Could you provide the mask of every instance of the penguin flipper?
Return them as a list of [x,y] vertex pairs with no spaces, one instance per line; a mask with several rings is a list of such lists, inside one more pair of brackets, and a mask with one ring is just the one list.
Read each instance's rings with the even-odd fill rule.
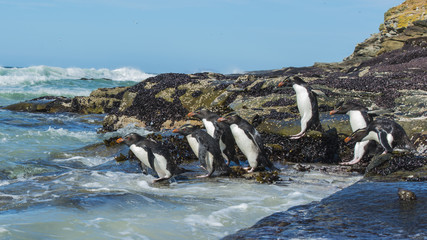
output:
[[262,151],[263,147],[263,143],[261,135],[257,132],[256,133],[256,129],[254,133],[252,133],[246,130],[244,130],[244,132],[248,138],[252,140],[256,145],[259,150]]
[[155,161],[155,157],[153,151],[152,152],[151,148],[147,148],[146,151],[147,151],[148,159],[150,166],[154,171],[156,171],[154,161]]
[[235,147],[236,143],[229,126],[226,127],[229,129],[224,129],[222,134],[221,136],[221,140],[226,146],[223,152],[227,157],[228,159],[228,165],[232,162],[236,163],[236,165],[241,165],[236,157],[236,151]]
[[387,138],[387,133],[385,131],[381,131],[381,129],[378,133],[378,138],[380,142],[380,143],[383,147],[385,150],[385,152],[389,152],[390,154],[392,152],[392,148],[389,144]]
[[207,164],[206,160],[207,154],[207,150],[208,150],[206,146],[202,144],[199,144],[198,155],[199,160],[202,166],[206,169],[207,169]]
[[224,133],[224,132],[216,121],[214,123],[215,128],[214,133],[214,138],[217,140],[219,140],[222,136]]

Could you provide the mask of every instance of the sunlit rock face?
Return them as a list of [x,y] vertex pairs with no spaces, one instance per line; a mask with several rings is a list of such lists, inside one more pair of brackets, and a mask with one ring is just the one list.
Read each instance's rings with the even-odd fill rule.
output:
[[401,4],[388,10],[384,15],[384,23],[381,24],[379,28],[380,32],[372,35],[363,42],[357,45],[352,55],[351,55],[343,61],[349,65],[354,65],[387,52],[402,48],[408,39],[426,37],[427,35],[427,26],[426,13],[427,5],[425,0],[407,0]]

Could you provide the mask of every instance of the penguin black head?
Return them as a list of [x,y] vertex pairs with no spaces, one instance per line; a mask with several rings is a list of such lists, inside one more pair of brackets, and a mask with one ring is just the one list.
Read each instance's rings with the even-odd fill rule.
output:
[[344,101],[339,101],[341,102],[336,103],[333,110],[331,110],[329,114],[332,115],[336,114],[340,114],[344,113],[342,112]]
[[206,109],[201,108],[203,109],[198,109],[192,112],[188,113],[187,117],[195,117],[201,119],[205,118],[214,113]]
[[292,84],[305,85],[306,83],[303,79],[297,76],[295,76],[291,78],[291,82]]
[[289,77],[287,78],[283,81],[279,83],[278,87],[286,86],[290,86],[294,84],[303,85],[307,83],[301,79],[301,78],[297,76],[292,76],[294,77]]
[[239,123],[242,119],[240,116],[234,113],[230,113],[223,117],[217,119],[219,120],[216,121],[220,122],[224,122],[228,124],[235,124]]
[[178,133],[184,135],[188,135],[192,133],[194,131],[200,128],[198,127],[190,124],[186,124],[184,125],[179,128],[174,129],[173,132],[174,133]]
[[128,134],[122,138],[117,139],[116,141],[117,143],[121,143],[123,142],[127,145],[129,146],[138,142],[144,139],[144,137],[136,133],[130,133]]
[[346,144],[347,143],[360,142],[361,140],[369,134],[369,132],[367,128],[362,128],[360,129],[359,129],[354,132],[344,140]]
[[339,102],[335,105],[334,110],[330,111],[330,115],[337,114],[345,114],[349,111],[354,110],[367,111],[367,109],[361,105],[353,102],[346,102],[342,101],[340,102]]

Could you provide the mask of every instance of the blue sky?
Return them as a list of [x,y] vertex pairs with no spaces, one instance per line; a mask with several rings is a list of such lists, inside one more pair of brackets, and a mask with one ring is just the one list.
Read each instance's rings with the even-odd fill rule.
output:
[[385,11],[403,2],[402,0],[226,0],[80,0],[0,0],[0,22],[2,23],[0,43],[0,66],[23,66],[44,65],[61,67],[108,68],[133,67],[149,73],[180,72],[187,73],[206,71],[229,73],[237,71],[245,71],[275,69],[291,66],[310,66],[315,62],[331,62],[340,61],[352,53],[356,44],[377,32]]

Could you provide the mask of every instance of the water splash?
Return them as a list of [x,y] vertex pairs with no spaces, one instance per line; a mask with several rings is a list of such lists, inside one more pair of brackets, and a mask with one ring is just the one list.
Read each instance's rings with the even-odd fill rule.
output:
[[112,70],[104,68],[100,69],[90,68],[64,68],[40,65],[42,66],[33,66],[22,68],[10,68],[0,67],[0,86],[6,86],[27,84],[28,85],[36,84],[40,82],[64,79],[106,79],[116,81],[134,81],[136,82],[144,80],[155,75],[146,73],[134,68],[125,67]]

